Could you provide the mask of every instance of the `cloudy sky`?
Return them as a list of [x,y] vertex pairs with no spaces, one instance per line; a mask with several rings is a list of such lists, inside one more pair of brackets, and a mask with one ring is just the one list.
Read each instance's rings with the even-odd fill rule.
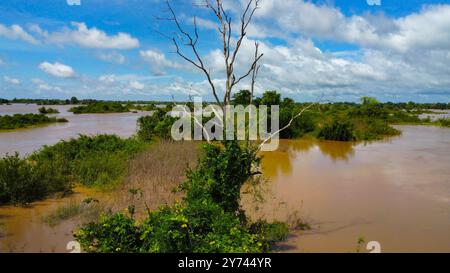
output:
[[[240,52],[237,73],[241,73],[252,57],[254,42],[259,41],[264,54],[257,86],[258,93],[268,90],[276,90],[295,99],[311,101],[323,96],[335,100],[355,101],[366,94],[384,101],[450,102],[450,1],[419,0],[381,0],[381,5],[368,5],[374,0],[328,0],[314,1],[292,0],[261,0],[261,7],[257,12]],[[155,19],[167,15],[163,0],[81,0],[81,5],[68,5],[66,0],[0,0],[0,98],[66,98],[74,95],[80,98],[168,100],[173,96],[177,99],[187,99],[189,95],[201,95],[206,99],[211,99],[210,92],[203,76],[176,55],[170,41],[159,33],[172,34],[175,27],[169,22]],[[197,16],[200,37],[199,50],[219,87],[224,85],[223,60],[216,22],[207,10],[193,6],[194,1],[173,0],[172,5],[187,29],[192,30],[193,15]],[[247,0],[225,0],[226,6],[233,19],[237,20]],[[238,88],[248,88],[248,82],[243,82]],[[182,48],[189,54],[188,48]]]

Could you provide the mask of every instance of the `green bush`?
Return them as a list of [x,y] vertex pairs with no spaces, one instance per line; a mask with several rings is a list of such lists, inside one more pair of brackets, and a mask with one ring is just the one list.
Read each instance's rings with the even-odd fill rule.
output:
[[7,130],[20,128],[24,128],[36,125],[59,122],[67,122],[67,119],[58,119],[54,117],[48,117],[42,114],[16,114],[12,116],[7,115],[3,116],[0,116],[0,130]]
[[344,121],[334,120],[330,123],[328,123],[323,126],[318,135],[320,139],[328,140],[341,141],[350,141],[355,140],[354,132],[354,128],[353,124],[348,121]]
[[138,119],[138,135],[141,140],[148,141],[157,138],[169,139],[171,136],[171,128],[173,124],[177,119],[168,115],[167,116],[167,111],[161,109],[157,109],[151,116],[143,116]]
[[87,186],[112,187],[120,183],[127,172],[127,163],[129,158],[143,149],[146,145],[145,143],[133,138],[127,139],[122,139],[114,135],[100,135],[92,137],[82,135],[77,139],[72,139],[68,141],[62,141],[52,146],[46,146],[26,159],[21,159],[18,154],[0,159],[0,204],[23,204],[44,198],[50,194],[61,192],[69,192],[75,183],[80,183]]
[[443,119],[439,119],[438,122],[439,122],[441,126],[446,127],[450,127],[450,118],[441,118]]
[[25,159],[21,159],[17,153],[13,156],[8,155],[0,160],[0,204],[25,204],[35,200],[41,199],[52,193],[68,191],[71,187],[70,183],[55,170],[55,165],[41,162],[31,162]]
[[355,129],[355,133],[356,140],[377,140],[387,136],[391,136],[398,135],[402,132],[390,126],[386,121],[378,119],[370,119],[366,118],[361,120],[355,120],[353,124],[356,124]]
[[57,109],[51,108],[42,107],[37,110],[42,114],[57,114],[60,112]]
[[110,186],[119,183],[125,174],[127,169],[127,162],[129,157],[142,150],[146,144],[134,138],[127,139],[123,139],[115,135],[100,135],[93,137],[82,135],[77,139],[72,139],[68,141],[62,141],[52,146],[47,146],[31,156],[32,159],[43,164],[55,164],[56,172],[65,177],[69,177],[74,181],[81,183],[87,186]]
[[83,250],[90,252],[107,253],[114,253],[119,252],[126,253],[137,252],[141,243],[140,236],[141,236],[139,228],[135,225],[135,220],[122,214],[115,214],[114,216],[103,216],[99,223],[92,223],[85,225],[82,229],[78,231],[76,237],[82,246],[85,247],[89,244],[90,245]]
[[127,106],[123,106],[121,103],[117,102],[95,102],[82,106],[74,107],[70,109],[68,110],[73,113],[76,114],[99,113],[116,113],[129,112],[129,108]]

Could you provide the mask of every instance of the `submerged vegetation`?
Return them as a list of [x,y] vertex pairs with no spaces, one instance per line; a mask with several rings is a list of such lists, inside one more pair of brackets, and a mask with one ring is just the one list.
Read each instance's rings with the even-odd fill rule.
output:
[[7,115],[3,116],[0,116],[0,130],[8,130],[21,128],[25,128],[33,126],[46,124],[60,122],[68,122],[67,119],[61,118],[52,117],[48,117],[43,114],[16,114],[11,116]]
[[24,204],[47,197],[51,194],[70,192],[76,182],[86,186],[93,186],[103,188],[113,187],[122,181],[127,171],[127,162],[129,158],[143,149],[147,144],[134,138],[122,139],[113,135],[100,135],[92,137],[82,135],[77,139],[72,139],[68,141],[62,141],[52,146],[46,146],[39,151],[24,159],[20,158],[18,154],[0,159],[0,204]]
[[126,105],[125,107],[122,103],[116,102],[95,102],[86,105],[74,107],[68,110],[73,113],[76,114],[101,113],[118,113],[129,112],[130,110]]
[[57,109],[51,108],[42,107],[38,109],[39,113],[44,114],[57,114],[60,112]]

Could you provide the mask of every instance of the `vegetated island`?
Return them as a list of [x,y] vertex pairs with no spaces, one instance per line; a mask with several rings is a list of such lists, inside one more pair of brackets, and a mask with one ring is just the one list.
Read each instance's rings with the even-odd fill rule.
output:
[[80,114],[101,113],[120,113],[129,112],[130,108],[128,106],[124,106],[122,103],[116,102],[101,102],[100,101],[92,103],[85,105],[70,108],[68,112],[72,112],[75,114]]
[[38,109],[39,113],[44,114],[56,114],[60,113],[57,109],[51,108],[42,107]]
[[0,130],[9,130],[22,128],[26,128],[34,126],[43,125],[51,123],[64,122],[68,122],[68,120],[64,118],[49,117],[43,114],[17,114],[10,116],[11,115],[0,116]]

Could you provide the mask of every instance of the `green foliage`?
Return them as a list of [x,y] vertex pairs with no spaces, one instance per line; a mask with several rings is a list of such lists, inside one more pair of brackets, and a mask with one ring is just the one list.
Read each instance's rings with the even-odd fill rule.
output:
[[134,138],[126,139],[122,139],[115,135],[100,135],[92,137],[81,135],[78,139],[72,139],[68,141],[62,141],[52,146],[46,146],[38,152],[33,154],[31,158],[37,162],[52,164],[56,164],[57,172],[64,177],[70,177],[75,181],[87,186],[97,186],[104,187],[118,184],[122,179],[126,172],[127,168],[127,161],[129,157],[142,150],[146,144]]
[[276,91],[266,91],[263,95],[259,101],[260,106],[261,105],[265,105],[269,107],[273,105],[280,105],[281,103],[281,94],[280,94]]
[[77,97],[73,97],[75,96],[71,97],[70,102],[70,104],[78,104],[79,103],[79,99],[78,101]]
[[56,163],[52,164],[49,162],[32,161],[25,159],[21,159],[17,153],[13,156],[8,155],[0,160],[0,204],[25,204],[35,200],[41,199],[52,193],[59,192],[65,192],[70,190],[71,185],[56,169]]
[[26,159],[21,159],[18,154],[0,159],[0,204],[24,204],[44,198],[50,194],[61,192],[67,192],[71,190],[75,182],[90,186],[95,186],[103,188],[109,188],[121,182],[127,171],[127,162],[130,157],[143,149],[147,144],[135,139],[122,139],[114,135],[102,135],[91,137],[82,135],[77,139],[72,139],[68,141],[62,141],[52,146],[46,146]]
[[37,110],[42,114],[57,114],[60,112],[57,109],[51,108],[42,107]]
[[116,252],[195,253],[261,252],[270,250],[273,243],[286,237],[288,230],[286,225],[281,223],[269,224],[261,221],[255,224],[249,223],[239,205],[241,185],[253,176],[252,168],[259,164],[259,160],[256,156],[255,150],[246,146],[241,146],[235,141],[225,141],[222,146],[208,144],[204,146],[205,155],[200,161],[197,168],[188,171],[186,180],[182,186],[186,193],[183,203],[178,203],[173,206],[165,206],[149,214],[142,224],[138,224],[130,217],[119,214],[103,218],[97,223],[91,223],[81,228],[74,236],[86,252]]
[[364,119],[359,119],[353,120],[353,124],[355,125],[355,129],[354,134],[356,140],[377,140],[387,136],[393,136],[398,135],[402,132],[390,126],[385,120],[379,119],[372,119],[366,118]]
[[[309,133],[313,132],[316,128],[316,123],[315,118],[313,113],[309,112],[305,112],[297,118],[292,121],[291,125],[280,133],[280,138],[285,139],[292,139],[301,137]],[[288,125],[293,116],[295,116],[299,113],[300,109],[292,105],[288,105],[282,104],[280,111],[280,128],[284,128],[287,124]]]
[[241,105],[245,106],[250,104],[251,98],[251,92],[248,90],[242,90],[239,92],[234,94],[233,96],[232,103],[235,105]]
[[150,116],[143,116],[138,119],[138,123],[139,129],[137,133],[140,139],[147,141],[151,140],[155,138],[160,138],[169,139],[171,136],[171,128],[173,124],[177,119],[166,114],[168,112],[162,109],[158,109]]
[[68,110],[73,113],[76,114],[99,113],[116,113],[129,112],[129,108],[127,106],[123,106],[122,103],[116,102],[95,102],[82,106],[74,107]]
[[99,223],[91,223],[86,225],[76,233],[76,238],[84,248],[84,251],[102,253],[116,253],[120,252],[125,253],[137,252],[136,250],[140,247],[141,243],[140,236],[141,238],[140,230],[136,225],[134,219],[133,219],[122,214],[116,214],[112,216],[103,216]]
[[373,105],[377,105],[381,103],[375,98],[371,97],[364,96],[366,97],[362,97],[361,100],[362,105],[366,106]]
[[354,132],[354,128],[353,124],[348,121],[333,120],[331,123],[328,123],[323,126],[318,135],[320,139],[328,140],[341,141],[350,141],[355,140]]
[[439,124],[444,127],[450,127],[450,118],[442,118],[438,120]]
[[259,160],[256,155],[256,150],[246,147],[241,147],[237,141],[223,141],[224,147],[216,145],[206,145],[204,148],[205,155],[200,161],[199,165],[196,170],[187,172],[188,180],[181,186],[186,192],[186,202],[198,202],[198,200],[209,199],[213,200],[216,204],[220,205],[224,211],[229,212],[237,211],[239,209],[240,193],[240,189],[245,182],[253,175],[252,167],[259,164]]
[[54,117],[50,118],[42,114],[16,114],[12,116],[6,115],[4,116],[0,116],[0,130],[8,130],[13,129],[24,128],[37,125],[52,123],[59,122],[67,122],[67,119],[58,119]]

